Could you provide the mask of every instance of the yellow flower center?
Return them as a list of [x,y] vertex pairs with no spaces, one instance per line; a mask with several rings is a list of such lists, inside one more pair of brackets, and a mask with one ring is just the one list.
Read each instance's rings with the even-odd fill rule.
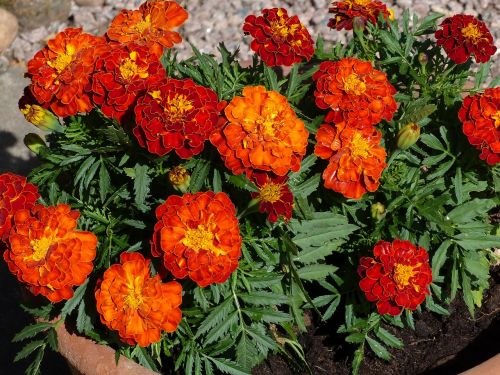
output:
[[37,126],[41,124],[44,119],[44,110],[41,106],[37,105],[31,105],[27,104],[24,108],[21,109],[21,111],[27,121]]
[[500,126],[500,110],[498,110],[492,115],[492,119],[494,120],[494,125],[497,130]]
[[175,96],[167,100],[167,104],[164,111],[168,113],[169,120],[173,122],[181,120],[185,117],[185,114],[194,108],[193,102],[188,99],[186,95],[175,95]]
[[368,140],[364,138],[360,132],[356,132],[351,140],[349,148],[350,148],[352,157],[367,158],[369,155],[370,148],[370,144]]
[[205,250],[209,251],[213,253],[217,256],[221,255],[225,255],[228,253],[222,249],[215,246],[213,242],[215,237],[212,231],[206,229],[203,225],[199,225],[197,229],[189,229],[185,232],[185,236],[182,240],[182,244],[190,248],[196,252],[198,252],[201,250]]
[[57,72],[59,74],[66,69],[67,66],[70,65],[73,60],[73,56],[75,55],[76,49],[75,47],[69,44],[66,47],[66,52],[58,55],[55,60],[49,61],[47,63],[50,67],[54,68]]
[[363,7],[365,7],[373,0],[349,0],[346,2],[353,4]]
[[396,283],[399,288],[403,288],[409,285],[410,285],[410,279],[415,276],[415,270],[419,265],[414,266],[410,265],[396,264],[394,270],[394,274],[393,276]]
[[53,239],[49,237],[42,237],[41,239],[33,240],[30,243],[31,246],[33,250],[33,253],[31,257],[35,262],[38,262],[45,258],[49,249],[53,242]]
[[148,14],[145,19],[142,20],[134,25],[133,28],[135,31],[142,34],[143,33],[147,30],[151,28],[151,16]]
[[261,140],[268,140],[276,137],[276,133],[278,132],[283,125],[283,121],[276,121],[279,114],[278,112],[273,112],[259,118],[256,122],[259,125],[257,130],[259,133]]
[[359,78],[357,74],[353,73],[352,73],[345,79],[344,84],[344,91],[349,94],[359,95],[363,94],[366,90],[366,84],[360,79]]
[[140,67],[136,64],[137,56],[137,52],[130,52],[130,57],[125,59],[123,63],[119,66],[120,73],[123,79],[128,81],[137,76],[142,79],[149,77],[148,76],[147,67]]
[[142,294],[141,281],[140,277],[136,277],[133,281],[133,285],[128,284],[129,288],[129,293],[124,299],[124,303],[130,308],[136,310],[141,306],[144,301],[144,299]]
[[281,194],[281,192],[282,184],[268,183],[263,186],[260,190],[259,198],[263,201],[271,203],[274,203],[280,200]]
[[483,36],[482,32],[480,31],[478,26],[472,23],[469,23],[466,27],[461,30],[463,36],[474,44],[476,44]]
[[290,35],[294,35],[296,31],[302,26],[299,24],[288,25],[286,20],[283,17],[283,12],[280,8],[277,13],[278,17],[279,17],[278,21],[271,22],[271,25],[270,25],[273,35],[282,39],[286,39]]

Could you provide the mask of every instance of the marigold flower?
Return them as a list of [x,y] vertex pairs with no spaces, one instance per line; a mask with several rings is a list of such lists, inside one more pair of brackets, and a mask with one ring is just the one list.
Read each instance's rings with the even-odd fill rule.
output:
[[204,143],[215,130],[221,126],[220,119],[220,113],[226,102],[219,102],[216,93],[210,89],[196,84],[191,79],[178,80],[169,78],[161,81],[157,84],[148,88],[148,92],[139,98],[135,109],[135,113],[137,126],[132,130],[141,147],[146,147],[150,153],[162,156],[173,150],[183,159],[187,159],[202,152]]
[[48,41],[47,46],[37,53],[28,63],[28,69],[26,76],[32,80],[30,91],[41,106],[45,108],[49,108],[58,116],[63,117],[88,112],[93,108],[88,94],[84,93],[84,89],[87,84],[94,69],[95,56],[99,54],[100,49],[104,46],[104,39],[83,33],[81,28],[67,28]]
[[316,83],[315,97],[316,105],[321,109],[330,109],[334,111],[329,113],[332,122],[337,123],[345,121],[351,126],[362,128],[377,124],[383,119],[390,121],[398,107],[394,97],[396,90],[387,79],[386,74],[373,68],[372,63],[353,58],[345,58],[336,62],[326,61],[320,64],[319,70],[312,76]]
[[362,279],[358,284],[369,302],[376,302],[377,309],[380,314],[389,314],[395,316],[399,315],[403,309],[415,310],[425,299],[426,295],[430,294],[428,286],[432,281],[432,274],[427,251],[421,247],[416,247],[408,241],[395,239],[392,243],[380,240],[373,249],[374,257],[361,257],[358,269],[358,274]]
[[442,46],[450,59],[457,64],[465,63],[469,59],[471,55],[474,55],[476,63],[486,63],[496,51],[496,47],[493,43],[493,38],[485,23],[470,15],[459,14],[447,18],[440,24],[441,28],[434,33],[437,40],[437,45]]
[[28,183],[26,178],[12,173],[4,173],[0,175],[0,241],[6,241],[12,225],[12,217],[15,212],[19,210],[25,209],[29,210],[34,207],[36,202],[40,197],[38,189],[35,185]]
[[13,225],[8,238],[8,250],[4,252],[4,258],[10,270],[35,295],[42,294],[53,302],[70,299],[73,295],[73,287],[82,284],[93,269],[93,261],[96,255],[97,238],[93,233],[76,230],[79,211],[72,211],[68,205],[60,204],[56,206],[46,207],[38,204],[30,211],[26,209],[22,209],[15,212],[13,218]]
[[298,118],[285,97],[274,91],[268,91],[262,86],[248,86],[243,89],[243,96],[234,98],[224,110],[229,123],[221,130],[214,133],[210,138],[211,143],[216,147],[224,160],[226,166],[235,174],[241,174],[245,171],[248,177],[255,170],[270,172],[280,176],[286,175],[290,170],[299,171],[301,161],[305,154],[308,141],[308,133],[302,121]]
[[353,20],[356,16],[365,22],[369,22],[376,25],[379,15],[382,14],[384,18],[394,20],[394,15],[392,10],[387,8],[385,4],[377,0],[345,0],[343,1],[337,1],[333,2],[329,12],[334,14],[334,18],[329,19],[328,27],[340,30],[344,29],[349,30],[353,29]]
[[494,165],[500,162],[500,87],[486,89],[484,93],[466,97],[458,114],[458,116],[463,125],[463,131],[471,144],[481,152],[480,158],[485,161],[490,165]]
[[103,278],[100,282],[95,292],[97,310],[100,315],[101,322],[109,328],[118,331],[120,338],[130,345],[138,344],[143,347],[159,341],[161,337],[161,331],[171,332],[175,331],[182,318],[182,313],[179,307],[182,301],[182,287],[177,281],[162,283],[159,274],[151,278],[150,269],[150,260],[146,260],[141,254],[124,252],[120,256],[120,264],[114,264],[104,272]]
[[259,192],[251,193],[252,198],[256,199],[260,202],[259,209],[260,213],[268,213],[268,220],[271,222],[276,222],[280,216],[286,220],[290,220],[292,216],[293,206],[293,195],[287,183],[289,177],[285,176],[273,176],[269,174],[256,172],[252,174],[251,178],[259,190]]
[[165,72],[157,56],[151,53],[147,47],[137,45],[133,43],[125,45],[117,43],[109,43],[105,52],[100,55],[96,62],[96,71],[92,76],[91,82],[85,90],[91,93],[93,102],[100,107],[105,116],[116,119],[120,123],[125,114],[127,114],[136,100],[137,95],[151,85],[159,81],[166,76]]
[[107,32],[107,37],[111,40],[126,44],[132,42],[146,46],[155,54],[160,57],[163,53],[164,48],[172,48],[176,43],[180,43],[182,39],[178,33],[172,30],[177,27],[182,25],[188,17],[188,13],[180,5],[173,1],[160,1],[156,2],[146,2],[141,5],[138,10],[122,10],[112,21]]
[[301,23],[297,16],[289,17],[286,9],[282,8],[262,9],[262,16],[248,15],[242,28],[246,35],[250,34],[254,38],[250,46],[253,51],[257,53],[266,65],[271,66],[276,66],[281,65],[290,66],[303,60],[309,61],[314,53],[314,43],[307,29]]
[[214,283],[223,283],[237,267],[241,252],[242,241],[236,216],[236,209],[226,193],[214,193],[209,191],[192,194],[185,194],[181,197],[173,195],[167,198],[164,204],[157,207],[156,214],[158,221],[155,225],[153,239],[151,243],[153,256],[163,256],[164,266],[177,278],[189,277],[201,287]]
[[333,126],[325,124],[320,126],[316,135],[317,143],[315,147],[315,154],[322,159],[328,159],[329,163],[322,175],[325,182],[325,187],[340,193],[347,198],[360,199],[367,191],[372,192],[377,190],[380,184],[379,180],[385,167],[386,152],[384,148],[380,146],[381,133],[373,127],[358,129],[350,127],[343,123]]

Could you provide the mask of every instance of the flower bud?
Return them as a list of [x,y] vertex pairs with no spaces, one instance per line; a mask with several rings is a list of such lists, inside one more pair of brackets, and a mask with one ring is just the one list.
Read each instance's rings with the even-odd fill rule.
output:
[[169,171],[168,176],[170,182],[175,189],[183,193],[186,193],[190,183],[190,175],[188,171],[183,167],[179,165],[173,168]]
[[389,18],[392,22],[393,20],[394,22],[395,18],[394,10],[390,8],[387,8],[389,14]]
[[397,146],[399,149],[406,150],[417,142],[420,136],[420,128],[416,123],[410,123],[405,126],[398,132],[397,139]]
[[386,214],[385,207],[382,203],[378,202],[375,202],[371,207],[371,217],[375,220],[379,221],[383,219],[384,218]]
[[365,30],[366,24],[366,20],[362,17],[354,17],[353,20],[353,30],[355,31],[359,31],[363,32]]
[[418,54],[418,60],[421,65],[424,66],[427,64],[428,60],[428,55],[426,53],[422,52]]
[[58,119],[53,113],[45,109],[38,105],[34,104],[25,104],[19,108],[26,120],[34,125],[40,129],[44,131],[51,131],[62,132],[63,128]]
[[45,142],[38,134],[32,133],[28,133],[24,138],[24,144],[34,153],[38,155],[43,151],[41,150],[47,149],[47,146]]

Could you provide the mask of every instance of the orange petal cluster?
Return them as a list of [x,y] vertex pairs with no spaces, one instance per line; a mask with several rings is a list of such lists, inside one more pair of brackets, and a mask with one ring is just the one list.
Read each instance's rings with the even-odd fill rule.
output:
[[359,129],[347,126],[344,122],[336,125],[324,124],[320,126],[316,135],[317,143],[315,147],[315,154],[320,158],[329,160],[329,164],[322,174],[326,187],[340,193],[347,198],[359,199],[367,192],[373,192],[377,190],[380,184],[379,180],[385,167],[386,152],[384,148],[380,146],[381,133],[373,127]]
[[107,37],[111,40],[125,44],[133,42],[147,47],[160,58],[162,56],[164,48],[172,48],[176,43],[180,43],[182,39],[178,33],[172,30],[177,27],[182,25],[188,17],[188,13],[177,3],[173,1],[159,1],[153,2],[149,1],[142,4],[138,10],[122,10],[113,20],[107,31]]
[[236,96],[224,110],[229,123],[222,129],[214,133],[210,138],[211,143],[218,149],[227,167],[235,174],[246,173],[248,177],[255,170],[271,172],[279,176],[285,176],[290,170],[298,171],[308,143],[308,132],[303,123],[297,116],[284,96],[274,91],[268,91],[262,86],[248,86],[243,89],[243,96]]
[[394,97],[396,90],[387,79],[386,74],[373,68],[372,63],[354,58],[344,58],[337,62],[327,61],[321,63],[318,71],[313,75],[313,79],[316,83],[315,97],[316,105],[321,109],[329,109],[332,122],[337,123],[344,121],[349,125],[360,128],[367,127],[378,124],[383,119],[390,121],[398,107]]
[[463,131],[471,144],[481,152],[480,158],[485,161],[490,165],[494,165],[500,162],[500,87],[486,89],[484,93],[466,97],[458,114],[458,116],[463,125]]
[[174,281],[162,283],[159,274],[151,278],[150,269],[150,260],[146,260],[141,254],[123,252],[120,257],[120,264],[114,264],[104,272],[103,278],[100,282],[95,292],[97,310],[100,315],[101,322],[111,329],[118,331],[120,338],[125,342],[131,345],[138,345],[145,347],[160,340],[162,331],[171,332],[175,331],[182,318],[182,313],[179,307],[182,301],[182,288],[180,284]]
[[88,112],[93,108],[89,96],[84,91],[94,70],[95,56],[97,56],[104,45],[104,38],[83,33],[81,28],[67,28],[48,41],[47,46],[40,50],[28,64],[28,70],[26,76],[32,80],[29,88],[34,97],[42,107],[51,109],[56,115],[63,117]]
[[257,172],[252,174],[251,179],[256,185],[259,191],[251,194],[252,198],[259,200],[259,212],[264,213],[268,213],[268,220],[271,222],[276,222],[279,217],[283,217],[285,221],[290,220],[292,216],[293,206],[293,195],[288,185],[288,176],[275,176],[267,173]]
[[177,278],[183,278],[187,276],[202,287],[215,283],[223,283],[237,267],[241,252],[242,241],[236,216],[236,209],[226,193],[215,193],[210,191],[180,196],[172,195],[161,205],[156,208],[156,216],[158,220],[154,228],[154,234],[152,242],[152,252],[154,256],[162,256],[166,268]]
[[386,5],[377,0],[345,0],[343,1],[337,1],[333,2],[332,6],[329,10],[329,12],[334,14],[334,18],[330,19],[328,25],[331,28],[335,28],[336,30],[340,30],[344,29],[349,30],[353,29],[353,18],[358,17],[365,23],[369,22],[376,25],[379,15],[382,14],[385,19],[394,19],[392,10],[388,9]]
[[432,281],[432,273],[429,263],[428,251],[421,247],[416,247],[410,242],[396,239],[392,242],[379,241],[373,249],[374,257],[362,257],[357,272],[362,279],[358,284],[369,302],[376,302],[377,309],[380,314],[389,314],[395,316],[399,315],[403,309],[414,310],[425,300],[425,296],[429,294],[429,286]]
[[308,31],[301,23],[297,16],[288,17],[286,9],[282,8],[262,9],[262,16],[248,15],[242,28],[246,35],[250,34],[254,38],[250,46],[253,51],[257,53],[266,65],[271,66],[280,66],[278,65],[290,66],[303,60],[309,61],[314,53],[314,43]]
[[26,178],[12,173],[4,173],[0,175],[0,241],[5,242],[9,235],[12,224],[12,217],[16,211],[24,209],[29,210],[34,207],[36,202],[40,196],[37,187],[30,183],[28,183]]
[[63,204],[47,207],[38,204],[30,211],[26,209],[22,209],[15,212],[13,218],[13,225],[8,240],[7,250],[3,254],[10,270],[17,278],[27,286],[34,295],[42,294],[53,302],[70,299],[73,295],[73,287],[82,284],[93,269],[93,261],[96,255],[97,239],[95,235],[89,232],[77,231],[76,229],[79,212],[71,210],[70,206]]

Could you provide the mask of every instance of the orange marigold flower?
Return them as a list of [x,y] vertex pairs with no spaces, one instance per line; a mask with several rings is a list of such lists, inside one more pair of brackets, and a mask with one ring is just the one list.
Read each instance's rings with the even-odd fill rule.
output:
[[441,28],[434,33],[437,40],[437,45],[442,46],[450,59],[457,64],[465,63],[473,54],[477,63],[485,63],[495,54],[496,48],[493,42],[493,38],[485,23],[470,15],[459,14],[447,18],[440,24]]
[[385,4],[377,0],[345,0],[343,1],[337,1],[333,2],[329,12],[334,14],[334,18],[329,19],[328,27],[340,30],[344,29],[349,30],[353,29],[353,20],[356,16],[364,23],[369,22],[376,25],[379,15],[382,14],[385,19],[394,19],[392,10],[388,9]]
[[330,115],[334,123],[345,121],[351,126],[362,128],[377,124],[383,119],[390,121],[398,107],[394,97],[396,90],[387,79],[386,74],[373,68],[372,63],[353,58],[345,58],[336,62],[326,61],[320,64],[319,70],[312,76],[316,83],[315,97],[316,105],[321,109],[333,109]]
[[357,272],[362,279],[358,284],[369,302],[376,302],[377,309],[380,314],[389,314],[395,316],[399,315],[403,309],[414,310],[425,300],[425,296],[429,294],[429,285],[432,281],[432,275],[427,251],[421,247],[416,247],[410,242],[396,239],[392,243],[380,240],[373,249],[374,257],[362,257]]
[[118,332],[121,339],[130,345],[138,344],[143,347],[159,341],[161,337],[161,331],[171,332],[175,331],[182,318],[182,313],[179,307],[182,301],[182,287],[177,281],[162,283],[159,274],[151,278],[150,269],[150,260],[146,260],[141,254],[124,252],[120,256],[120,264],[114,264],[104,272],[103,278],[100,282],[95,292],[97,310],[100,315],[101,322],[109,328]]
[[328,159],[329,163],[322,176],[325,182],[325,187],[340,193],[347,198],[360,199],[367,191],[374,192],[379,188],[379,180],[385,167],[386,152],[384,148],[380,146],[381,133],[373,127],[358,129],[350,127],[343,123],[333,126],[326,124],[321,125],[316,135],[317,143],[315,147],[315,154],[322,159]]
[[127,45],[123,45],[118,43],[109,43],[105,52],[100,55],[96,63],[96,72],[93,74],[92,79],[86,90],[91,93],[93,102],[100,107],[103,113],[107,116],[115,119],[120,122],[125,114],[127,114],[136,100],[137,95],[148,87],[147,86],[159,81],[166,76],[165,72],[157,56],[151,53],[147,47],[137,45],[133,43]]
[[83,33],[81,28],[67,28],[48,41],[47,46],[37,53],[28,63],[28,69],[26,76],[32,80],[30,87],[31,92],[42,107],[49,108],[57,115],[63,117],[88,112],[93,108],[89,96],[83,92],[94,69],[95,56],[97,56],[104,45],[104,38]]
[[178,33],[172,30],[177,27],[182,25],[188,17],[188,13],[180,5],[173,1],[165,1],[151,2],[149,1],[142,4],[138,10],[122,10],[112,21],[107,32],[107,37],[112,40],[125,44],[132,42],[146,46],[154,53],[160,57],[163,53],[164,48],[172,48],[176,43],[180,43],[182,39]]
[[297,16],[289,17],[286,9],[282,8],[262,9],[262,16],[250,15],[246,17],[243,30],[246,35],[250,34],[254,38],[250,46],[253,51],[257,53],[266,65],[271,66],[276,66],[281,65],[290,66],[303,60],[309,61],[314,53],[314,43],[308,31],[301,23]]
[[179,80],[167,78],[148,88],[148,92],[139,98],[135,109],[135,113],[137,126],[132,130],[141,147],[146,147],[150,153],[162,156],[173,150],[183,159],[187,159],[202,152],[204,143],[215,130],[221,126],[220,113],[225,105],[225,101],[219,102],[216,93],[210,89],[196,84],[190,79]]
[[480,158],[485,161],[490,165],[494,165],[500,162],[500,87],[486,89],[483,93],[472,96],[468,96],[464,99],[462,107],[459,111],[458,116],[463,125],[463,131],[472,145],[476,148],[481,151]]
[[26,178],[12,173],[4,173],[0,175],[0,241],[6,241],[12,225],[12,217],[16,211],[24,209],[29,210],[34,207],[36,202],[40,197],[37,187],[30,183],[28,183]]
[[279,217],[283,217],[286,221],[291,219],[293,207],[293,195],[287,183],[289,177],[285,176],[276,176],[265,173],[256,172],[252,174],[251,179],[256,185],[259,191],[251,194],[252,198],[256,199],[260,202],[259,209],[261,213],[268,212],[268,220],[271,222],[276,222]]
[[224,110],[229,123],[221,130],[214,133],[210,138],[211,143],[216,147],[224,160],[226,166],[235,174],[241,174],[245,171],[248,177],[255,170],[272,172],[280,176],[286,175],[290,170],[299,171],[301,161],[305,154],[309,135],[303,123],[296,115],[284,96],[274,91],[268,91],[262,86],[248,86],[243,89],[243,97],[236,96]]
[[200,286],[204,287],[213,283],[223,283],[237,267],[241,252],[242,241],[236,216],[236,209],[227,194],[221,192],[216,194],[210,191],[193,194],[185,194],[181,197],[173,195],[167,198],[164,204],[157,207],[156,214],[158,221],[155,226],[152,243],[152,252],[154,256],[163,256],[164,265],[176,278],[183,278],[188,276]]
[[82,284],[93,269],[93,261],[96,255],[97,238],[93,233],[76,230],[79,211],[72,211],[68,205],[60,204],[56,206],[47,207],[37,204],[31,211],[24,209],[15,212],[13,218],[13,225],[8,240],[8,250],[4,252],[4,258],[10,270],[21,282],[25,283],[31,292],[36,295],[41,294],[53,302],[70,299],[73,295],[73,287]]

